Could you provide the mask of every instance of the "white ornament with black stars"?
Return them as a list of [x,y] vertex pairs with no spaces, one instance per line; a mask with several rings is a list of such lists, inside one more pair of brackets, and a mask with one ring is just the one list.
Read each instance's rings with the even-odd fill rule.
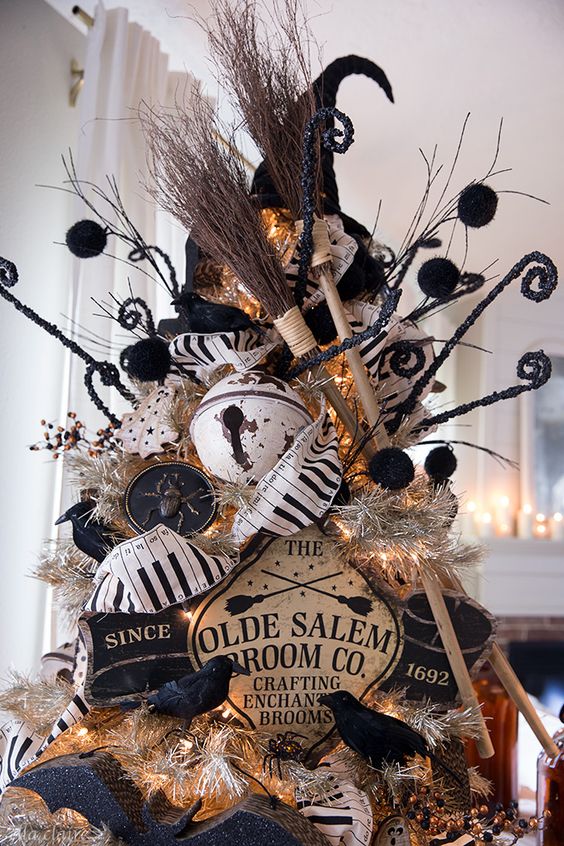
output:
[[169,420],[171,406],[175,396],[175,386],[168,384],[157,387],[143,400],[134,412],[123,417],[121,427],[115,434],[115,438],[121,441],[125,452],[129,454],[139,454],[143,459],[151,455],[163,452],[163,445],[175,442],[178,438],[178,432],[171,427]]

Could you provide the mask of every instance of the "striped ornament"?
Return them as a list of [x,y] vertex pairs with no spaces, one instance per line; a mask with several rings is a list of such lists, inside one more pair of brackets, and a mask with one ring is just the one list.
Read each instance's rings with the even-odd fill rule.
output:
[[367,794],[354,786],[347,771],[331,756],[327,756],[320,764],[319,768],[329,768],[332,773],[328,776],[332,786],[324,795],[323,800],[314,800],[300,793],[300,788],[296,789],[296,804],[299,811],[324,834],[331,846],[368,846],[371,840],[373,828],[373,816],[370,801]]
[[342,466],[338,451],[338,437],[323,400],[318,418],[303,429],[288,450],[271,471],[261,478],[256,487],[256,491],[248,506],[239,510],[235,517],[232,533],[237,543],[241,543],[259,531],[276,536],[291,535],[314,523],[327,511],[340,487],[342,479]]
[[238,563],[239,556],[211,555],[205,553],[194,543],[159,523],[154,529],[119,544],[109,553],[96,572],[94,592],[85,607],[85,611],[100,612],[137,612],[156,613],[167,607],[190,599],[209,590],[223,580]]
[[263,358],[279,344],[279,339],[271,340],[266,336],[262,337],[252,330],[207,334],[184,334],[178,336],[168,345],[177,376],[201,380],[218,368],[224,365],[232,365],[239,372],[254,368]]

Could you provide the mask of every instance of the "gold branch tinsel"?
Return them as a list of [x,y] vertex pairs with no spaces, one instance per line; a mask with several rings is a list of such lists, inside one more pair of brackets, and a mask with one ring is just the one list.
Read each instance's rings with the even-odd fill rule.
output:
[[0,694],[0,711],[6,712],[27,723],[36,731],[41,734],[46,734],[71,701],[75,691],[73,686],[63,679],[58,678],[54,681],[45,681],[41,679],[32,679],[25,675],[16,671],[11,671],[8,680],[8,685]]
[[84,605],[92,593],[92,582],[99,563],[83,553],[68,539],[62,539],[57,541],[49,541],[39,556],[39,562],[32,572],[32,576],[45,582],[53,587],[55,603],[64,616],[67,624],[71,627],[75,626]]
[[491,781],[481,774],[478,767],[470,767],[468,770],[470,785],[470,789],[473,796],[480,797],[487,799],[493,792],[493,785]]
[[406,698],[406,690],[397,688],[385,693],[375,690],[371,692],[367,704],[389,715],[401,719],[424,737],[431,750],[439,748],[454,739],[478,738],[480,731],[480,706],[441,711],[441,706],[428,700],[420,702],[409,702]]
[[341,546],[358,567],[376,576],[382,576],[392,582],[400,579],[408,583],[415,583],[419,565],[437,576],[457,574],[481,561],[484,553],[482,548],[476,545],[462,544],[457,536],[448,532],[453,516],[453,506],[456,502],[448,487],[436,488],[431,486],[425,474],[418,474],[408,488],[396,491],[375,487],[366,487],[354,492],[349,505],[335,506],[331,509],[342,532]]
[[41,799],[33,792],[9,787],[0,807],[0,843],[4,846],[126,846],[125,841],[114,835],[105,825],[100,829],[93,827],[79,813],[69,810],[63,809],[51,814]]
[[122,504],[123,495],[129,481],[137,472],[147,466],[145,461],[136,455],[129,455],[120,448],[109,454],[102,455],[94,459],[79,454],[69,455],[66,464],[70,471],[71,479],[81,490],[88,491],[95,503],[92,519],[107,524],[113,525],[128,535],[132,533],[123,515]]

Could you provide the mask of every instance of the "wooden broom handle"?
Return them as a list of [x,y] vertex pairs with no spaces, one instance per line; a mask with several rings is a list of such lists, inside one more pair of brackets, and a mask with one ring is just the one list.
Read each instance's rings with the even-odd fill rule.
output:
[[[380,408],[358,349],[354,347],[345,352],[366,418],[370,427],[375,427],[380,419]],[[319,270],[319,281],[320,287],[323,292],[341,342],[354,336],[330,270],[324,267]],[[372,436],[373,449],[389,446],[389,439],[383,425],[377,435]]]
[[[498,644],[494,644],[489,660],[499,680],[518,709],[523,715],[546,753],[550,757],[557,757],[561,751],[548,733],[530,700],[523,686],[516,675],[509,661]],[[458,577],[452,576],[450,580],[453,586],[462,593],[467,594]]]
[[480,715],[479,735],[476,741],[476,747],[481,758],[488,758],[493,756],[495,752],[484,718],[481,712],[481,708],[468,671],[442,592],[441,585],[435,577],[426,572],[423,564],[420,570],[420,576],[429,603],[462,700],[464,707],[476,709]]

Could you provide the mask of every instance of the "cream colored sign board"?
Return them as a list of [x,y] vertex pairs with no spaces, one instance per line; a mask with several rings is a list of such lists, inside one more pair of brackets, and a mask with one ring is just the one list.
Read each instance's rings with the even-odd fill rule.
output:
[[387,597],[373,589],[359,572],[336,555],[334,541],[314,526],[291,537],[277,539],[261,554],[240,565],[233,576],[203,599],[192,619],[189,632],[189,649],[195,665],[200,666],[217,654],[230,655],[251,671],[249,676],[240,675],[233,678],[230,690],[230,706],[252,726],[270,733],[292,731],[303,735],[312,741],[322,738],[334,724],[329,710],[318,704],[318,696],[329,691],[345,689],[360,697],[390,674],[399,660],[403,639],[401,615]]

